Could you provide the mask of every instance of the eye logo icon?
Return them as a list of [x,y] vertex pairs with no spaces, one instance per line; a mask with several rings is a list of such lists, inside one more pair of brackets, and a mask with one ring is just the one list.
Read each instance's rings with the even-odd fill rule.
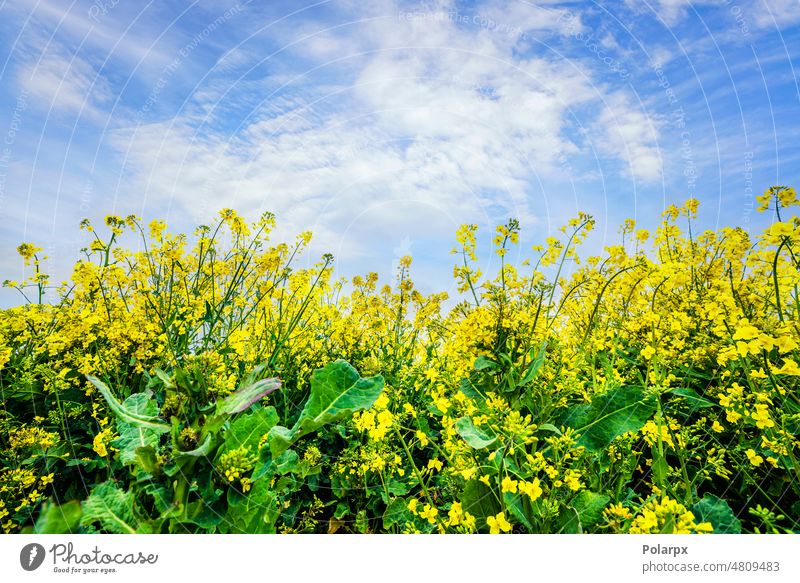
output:
[[27,571],[33,571],[39,568],[45,559],[45,550],[43,546],[37,543],[30,543],[23,547],[20,553],[20,563],[23,569]]

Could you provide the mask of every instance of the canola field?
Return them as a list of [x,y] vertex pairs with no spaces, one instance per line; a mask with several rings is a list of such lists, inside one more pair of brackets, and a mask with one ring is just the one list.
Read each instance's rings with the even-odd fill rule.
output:
[[659,228],[649,232],[626,220],[616,243],[591,256],[582,246],[595,221],[583,213],[517,263],[520,227],[513,219],[493,233],[498,273],[481,273],[478,242],[491,239],[471,224],[457,229],[453,258],[459,298],[421,293],[414,285],[411,257],[401,259],[392,285],[381,285],[375,272],[345,282],[334,277],[332,256],[305,263],[311,233],[301,233],[291,245],[270,241],[276,218],[268,213],[252,225],[230,210],[188,236],[170,232],[164,222],[109,216],[103,226],[82,222],[87,244],[67,283],[51,282],[36,244],[24,243],[17,249],[27,265],[27,280],[4,282],[21,293],[20,305],[0,311],[0,525],[5,533],[784,533],[800,532],[800,223],[795,190],[779,185],[758,198],[759,210],[773,214],[770,226],[756,236],[737,228],[697,232],[697,200],[666,210]]

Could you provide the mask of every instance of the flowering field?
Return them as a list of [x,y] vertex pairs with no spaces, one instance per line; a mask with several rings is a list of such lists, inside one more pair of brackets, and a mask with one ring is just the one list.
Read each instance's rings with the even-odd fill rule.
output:
[[41,270],[45,260],[31,243],[18,247],[32,275],[24,282],[5,282],[25,295],[25,304],[0,312],[0,523],[4,532],[219,533],[379,532],[508,533],[779,533],[800,531],[800,292],[800,222],[794,189],[774,186],[759,198],[760,210],[776,213],[774,223],[754,239],[739,227],[695,233],[696,200],[666,210],[661,226],[651,234],[627,220],[616,244],[596,256],[581,256],[580,247],[595,223],[581,214],[518,266],[506,260],[518,254],[519,225],[515,220],[497,228],[493,246],[502,264],[496,276],[478,270],[477,227],[464,224],[456,234],[454,274],[464,301],[445,310],[446,294],[422,295],[412,281],[411,257],[401,259],[394,286],[380,286],[374,272],[347,282],[333,279],[333,257],[325,256],[311,268],[293,268],[312,236],[303,232],[292,245],[269,243],[275,217],[267,213],[253,225],[226,209],[216,225],[198,227],[193,237],[171,234],[159,220],[144,227],[136,217],[108,217],[102,229],[84,222],[88,245],[69,282],[55,288]]

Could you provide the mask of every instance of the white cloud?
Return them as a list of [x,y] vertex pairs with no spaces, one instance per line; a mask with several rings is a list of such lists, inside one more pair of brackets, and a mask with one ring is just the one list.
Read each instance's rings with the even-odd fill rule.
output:
[[[319,96],[319,103],[271,100],[234,139],[193,135],[191,119],[119,133],[116,139],[131,168],[136,170],[150,198],[173,198],[188,210],[207,212],[228,204],[251,212],[268,207],[298,226],[318,225],[317,230],[339,233],[343,222],[376,205],[394,209],[383,216],[381,229],[420,230],[420,213],[427,217],[428,225],[451,222],[482,215],[511,214],[534,220],[536,214],[528,205],[526,190],[535,175],[557,171],[557,160],[578,150],[564,134],[572,111],[593,99],[593,89],[579,70],[539,58],[513,58],[507,36],[479,27],[465,30],[448,15],[426,14],[404,20],[373,21],[363,29],[365,45],[373,49],[360,63],[351,85],[332,88],[346,94]],[[321,42],[299,47],[307,56],[320,57],[321,46],[338,46],[326,32]],[[541,11],[545,26],[559,16],[555,11]],[[525,28],[536,26],[529,16]],[[198,205],[199,195],[209,202]]]
[[595,125],[596,147],[599,151],[611,155],[624,163],[626,171],[634,178],[649,181],[656,181],[662,178],[663,162],[658,146],[659,129],[661,122],[659,118],[637,108],[624,95],[616,94],[607,100]]
[[656,0],[654,3],[654,8],[664,23],[670,26],[674,26],[680,23],[686,16],[692,7],[696,7],[705,4],[714,4],[716,0]]
[[749,10],[743,10],[745,19],[752,18],[758,28],[781,28],[797,24],[800,20],[800,2],[797,0],[762,0]]
[[109,84],[93,67],[83,60],[75,56],[69,57],[59,53],[52,48],[35,61],[26,62],[19,70],[18,81],[21,88],[28,93],[33,104],[42,108],[60,111],[79,111],[83,109],[83,114],[98,114],[93,106],[108,100],[111,96]]
[[141,25],[131,30],[137,20],[140,24],[144,19],[143,12],[136,12],[137,7],[118,2],[78,2],[66,3],[55,0],[39,0],[34,4],[21,0],[10,0],[4,4],[3,9],[19,13],[17,18],[24,18],[29,21],[27,35],[44,33],[77,42],[98,50],[103,58],[114,56],[138,66],[157,69],[167,65],[174,57],[160,45],[155,36]]
[[[135,180],[126,183],[145,205],[165,199],[203,220],[222,206],[232,206],[252,215],[261,210],[275,211],[287,232],[313,229],[321,247],[351,256],[374,251],[375,242],[388,236],[414,239],[452,233],[456,225],[467,220],[494,224],[512,215],[531,226],[544,212],[532,204],[531,189],[544,178],[581,179],[565,175],[562,160],[580,152],[575,140],[576,118],[589,124],[598,113],[588,106],[607,97],[605,88],[595,84],[581,63],[557,60],[548,55],[523,57],[516,48],[526,37],[498,28],[509,22],[527,32],[540,30],[544,36],[557,34],[556,23],[563,23],[563,32],[576,29],[558,10],[538,9],[519,15],[487,8],[481,13],[486,20],[464,22],[447,4],[436,11],[401,17],[379,18],[341,31],[341,43],[329,29],[317,41],[294,44],[290,51],[311,69],[297,71],[300,81],[276,88],[274,78],[203,93],[204,111],[224,112],[229,102],[212,102],[230,88],[226,100],[261,91],[245,123],[232,134],[195,130],[209,120],[185,115],[171,121],[116,132],[114,140]],[[661,167],[655,150],[656,127],[643,128],[644,114],[627,111],[627,104],[612,101],[598,117],[607,153],[631,164],[636,179],[659,179]],[[332,49],[337,58],[349,57],[343,65],[325,66]],[[232,54],[231,63],[237,63],[242,55]],[[279,67],[282,79],[288,78],[284,67]]]

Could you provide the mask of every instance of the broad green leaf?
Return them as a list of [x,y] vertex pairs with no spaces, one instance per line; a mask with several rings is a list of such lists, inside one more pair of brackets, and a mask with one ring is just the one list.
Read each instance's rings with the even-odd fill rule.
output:
[[[159,443],[159,436],[163,431],[154,429],[146,424],[128,422],[121,417],[117,417],[117,429],[120,436],[112,442],[120,451],[120,458],[123,464],[133,464],[137,463],[136,450],[140,448],[149,447],[156,449]],[[122,405],[130,414],[140,418],[156,418],[158,414],[158,407],[149,390],[145,392],[134,394],[127,398]]]
[[470,378],[463,378],[459,386],[459,390],[468,397],[474,400],[480,405],[482,405],[486,399],[486,395],[474,384]]
[[346,516],[350,511],[349,507],[345,503],[341,502],[337,504],[334,513],[334,519],[340,520]]
[[576,509],[568,506],[565,506],[560,509],[556,522],[556,526],[555,533],[560,534],[579,534],[583,533],[583,529],[579,513]]
[[99,522],[104,531],[117,534],[132,534],[137,532],[138,522],[135,517],[133,507],[135,498],[131,492],[125,492],[110,482],[105,482],[94,487],[89,496],[82,504],[82,511],[81,524],[90,525]]
[[465,416],[458,419],[455,424],[455,428],[458,433],[467,443],[471,447],[475,449],[482,449],[491,445],[497,441],[497,437],[489,435],[475,426],[472,420],[469,416]]
[[413,518],[408,508],[406,500],[402,498],[394,498],[387,506],[382,518],[383,526],[385,530],[389,530],[393,525],[398,524],[402,525],[407,521]]
[[282,426],[275,426],[270,430],[268,439],[269,443],[269,448],[273,458],[277,457],[291,446],[295,439],[295,433],[291,430]]
[[395,480],[390,480],[386,485],[386,490],[391,494],[397,496],[405,496],[409,491],[409,486],[407,483]]
[[505,508],[526,528],[529,533],[533,532],[534,528],[530,520],[528,509],[529,509],[529,505],[527,501],[527,496],[523,496],[507,492],[503,494]]
[[275,391],[281,387],[281,381],[277,378],[268,378],[259,380],[243,386],[227,397],[218,405],[217,412],[221,415],[230,415],[242,412],[262,398]]
[[273,427],[270,433],[270,447],[273,457],[277,457],[299,438],[318,429],[326,424],[350,417],[354,412],[370,408],[383,390],[384,380],[381,375],[368,378],[361,378],[356,369],[344,360],[338,360],[321,369],[317,369],[312,373],[311,384],[311,393],[297,421],[291,430],[278,426]]
[[224,433],[224,442],[219,451],[224,452],[241,447],[250,447],[253,452],[257,451],[260,440],[265,435],[277,424],[279,418],[276,409],[270,406],[256,410],[252,412],[238,416],[231,424],[229,429]]
[[500,506],[496,497],[490,488],[478,480],[471,480],[466,483],[460,499],[464,511],[468,512],[477,518],[479,522],[485,521],[486,517],[496,515],[500,510]]
[[91,375],[87,375],[87,379],[96,387],[118,419],[130,424],[149,429],[162,433],[170,431],[170,426],[160,421],[157,416],[145,415],[128,409],[114,397],[108,386],[99,379]]
[[709,522],[713,525],[715,533],[737,534],[741,533],[741,523],[730,507],[727,502],[712,494],[706,494],[701,500],[692,506],[692,511],[695,516],[697,522]]
[[245,495],[229,491],[227,512],[218,527],[219,532],[226,533],[267,534],[276,532],[274,525],[280,515],[276,496],[270,489],[267,481],[263,480],[255,483],[250,491]]
[[297,470],[299,462],[299,455],[293,450],[286,450],[274,460],[274,467],[277,474],[286,474]]
[[718,406],[718,404],[698,395],[697,392],[689,388],[675,388],[670,391],[672,394],[683,397],[688,405],[694,408],[705,408]]
[[140,447],[135,450],[136,463],[140,467],[147,473],[153,475],[159,474],[161,469],[156,452],[153,447],[149,446],[144,447]]
[[163,515],[171,510],[173,511],[177,510],[177,506],[172,506],[172,491],[166,487],[155,482],[150,482],[143,487],[144,492],[151,496],[152,496],[154,504],[159,513]]
[[76,501],[71,501],[61,505],[50,502],[44,503],[33,528],[33,534],[70,534],[76,532],[78,526],[81,518],[82,511],[80,502]]
[[589,527],[598,523],[602,518],[604,509],[611,499],[607,494],[596,493],[588,490],[582,490],[569,505],[578,513],[582,527]]
[[191,524],[210,531],[219,525],[224,519],[225,506],[223,502],[209,501],[202,499],[191,502],[187,505],[185,518],[181,519],[180,524]]
[[638,431],[652,416],[656,410],[655,398],[644,394],[641,388],[633,386],[623,386],[594,397],[591,403],[574,406],[565,413],[560,423],[572,428],[581,435],[577,443],[591,450],[599,450],[608,446],[613,439],[624,433]]

